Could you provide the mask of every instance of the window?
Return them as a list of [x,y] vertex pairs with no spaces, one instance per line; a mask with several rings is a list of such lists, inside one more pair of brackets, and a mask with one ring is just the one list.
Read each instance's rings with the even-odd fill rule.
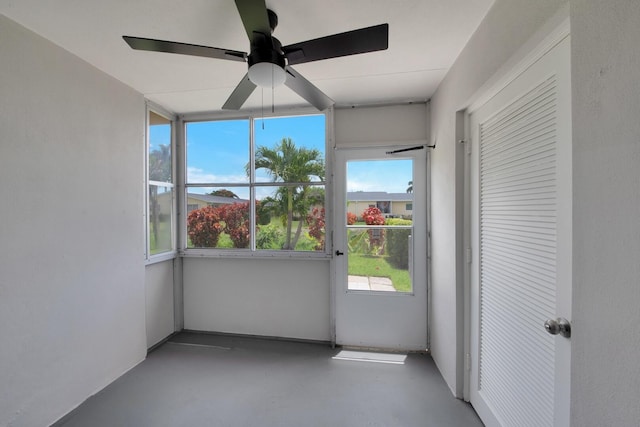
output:
[[390,201],[379,201],[376,203],[376,207],[384,214],[390,214]]
[[269,251],[324,252],[325,248],[325,167],[326,135],[324,114],[259,119],[249,118],[229,120],[187,122],[185,126],[186,154],[186,199],[189,212],[186,219],[186,249],[212,248],[229,251],[262,252]]
[[146,227],[147,231],[147,259],[158,255],[175,252],[173,218],[175,199],[174,195],[173,172],[172,139],[173,132],[171,120],[153,111],[148,110],[147,157],[147,176],[148,198],[146,217],[147,221]]

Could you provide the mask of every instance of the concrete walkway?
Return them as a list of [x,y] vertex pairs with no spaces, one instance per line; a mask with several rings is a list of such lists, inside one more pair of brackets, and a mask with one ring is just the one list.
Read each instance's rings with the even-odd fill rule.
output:
[[385,277],[361,276],[348,275],[348,290],[384,291],[389,292],[396,292],[391,280]]

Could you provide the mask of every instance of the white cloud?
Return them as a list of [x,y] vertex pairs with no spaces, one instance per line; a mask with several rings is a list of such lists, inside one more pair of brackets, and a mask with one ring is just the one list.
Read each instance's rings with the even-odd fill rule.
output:
[[385,191],[379,184],[374,182],[368,181],[348,180],[347,185],[347,192],[356,192],[360,191],[364,192],[377,191]]
[[192,167],[187,167],[187,182],[192,184],[197,183],[248,183],[248,178],[243,175],[218,175],[208,172],[207,172],[200,168]]

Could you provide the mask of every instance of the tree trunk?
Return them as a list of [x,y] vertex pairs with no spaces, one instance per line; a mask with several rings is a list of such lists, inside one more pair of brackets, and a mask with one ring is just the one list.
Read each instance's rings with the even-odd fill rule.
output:
[[295,249],[296,246],[298,241],[301,234],[302,228],[302,222],[303,224],[302,218],[301,218],[298,223],[297,229],[292,244],[292,248],[290,249]]
[[287,216],[286,235],[286,239],[285,244],[283,249],[289,250],[293,248],[291,248],[291,239],[293,216],[293,199],[292,190],[290,186],[287,190]]

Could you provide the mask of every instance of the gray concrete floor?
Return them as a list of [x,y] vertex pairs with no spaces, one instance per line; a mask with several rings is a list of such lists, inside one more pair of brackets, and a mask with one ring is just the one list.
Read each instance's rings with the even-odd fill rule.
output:
[[474,427],[482,425],[472,408],[467,404],[453,397],[428,354],[410,354],[403,366],[368,362],[331,360],[340,349],[332,349],[328,345],[203,334],[181,333],[151,353],[147,359],[62,419],[55,426],[125,427],[170,426],[392,426]]

